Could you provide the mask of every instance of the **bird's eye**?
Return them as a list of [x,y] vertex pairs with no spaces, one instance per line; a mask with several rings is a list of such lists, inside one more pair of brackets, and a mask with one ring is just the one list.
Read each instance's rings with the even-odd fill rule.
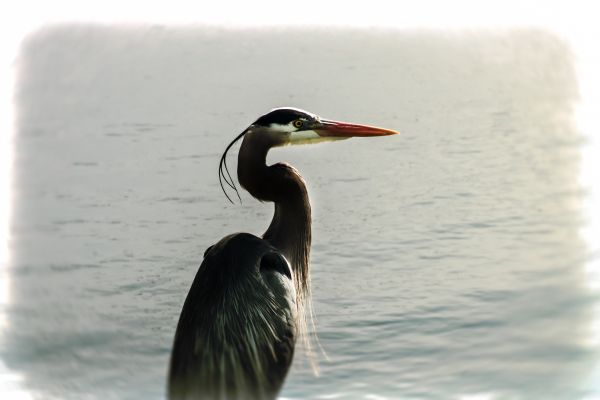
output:
[[303,121],[301,120],[296,120],[293,122],[293,126],[297,128],[301,128],[303,125]]

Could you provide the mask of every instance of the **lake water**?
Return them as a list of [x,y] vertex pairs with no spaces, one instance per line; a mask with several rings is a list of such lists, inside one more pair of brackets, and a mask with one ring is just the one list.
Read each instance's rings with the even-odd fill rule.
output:
[[579,95],[569,48],[551,34],[531,30],[499,32],[243,29],[67,26],[39,31],[25,42],[17,62],[15,198],[11,232],[8,303],[2,311],[7,322],[0,341],[0,356],[8,372],[22,377],[22,386],[41,399],[164,399],[168,358],[179,313],[205,248],[226,234],[242,230],[261,235],[271,219],[272,207],[242,193],[243,205],[228,204],[216,179],[218,160],[227,143],[257,117],[272,108],[285,105],[303,108],[329,118],[376,125],[402,131],[399,136],[278,149],[270,153],[270,162],[287,161],[296,166],[307,180],[314,212],[312,266],[316,331],[326,355],[319,355],[320,375],[315,377],[300,347],[281,396],[296,399],[576,399],[600,397],[600,384],[593,378],[599,359],[592,333],[598,296],[588,287],[584,270],[586,248],[578,233],[583,221],[580,206],[584,190],[577,182],[581,136],[573,122],[573,105]]

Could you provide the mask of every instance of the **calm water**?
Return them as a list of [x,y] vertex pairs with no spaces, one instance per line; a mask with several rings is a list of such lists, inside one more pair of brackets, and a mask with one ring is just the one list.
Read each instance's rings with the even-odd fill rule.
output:
[[9,371],[23,376],[23,385],[41,398],[163,399],[170,346],[180,310],[205,248],[228,233],[245,230],[259,235],[268,225],[273,207],[243,195],[243,205],[228,205],[218,186],[217,164],[225,145],[259,115],[276,106],[293,105],[326,117],[383,126],[403,132],[400,136],[279,149],[270,153],[270,161],[288,161],[297,167],[307,179],[314,211],[313,287],[318,336],[327,356],[320,355],[320,376],[314,376],[300,348],[282,394],[284,398],[455,399],[476,395],[494,399],[576,399],[600,394],[591,374],[599,358],[590,338],[596,296],[587,288],[583,269],[585,246],[578,236],[582,190],[577,183],[580,136],[572,122],[572,105],[578,93],[569,49],[551,35],[534,31],[488,33],[328,31],[102,28],[72,27],[42,31],[25,42],[18,65],[15,211],[12,224],[9,306],[4,311],[9,322],[1,340],[0,355]]

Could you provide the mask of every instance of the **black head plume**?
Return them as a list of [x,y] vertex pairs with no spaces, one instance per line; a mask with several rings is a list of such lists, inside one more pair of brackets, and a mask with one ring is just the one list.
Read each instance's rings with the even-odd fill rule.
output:
[[245,135],[246,131],[244,131],[235,138],[226,148],[224,152],[221,157],[219,165],[218,173],[219,177],[219,182],[223,192],[229,201],[234,204],[230,197],[228,195],[223,184],[223,181],[235,191],[237,196],[241,203],[242,202],[238,190],[232,177],[228,170],[226,157],[228,152],[233,145]]

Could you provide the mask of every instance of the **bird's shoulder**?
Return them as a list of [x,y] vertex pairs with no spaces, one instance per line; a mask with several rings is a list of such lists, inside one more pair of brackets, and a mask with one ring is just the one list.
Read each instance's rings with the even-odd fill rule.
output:
[[255,235],[244,232],[239,232],[228,235],[224,237],[216,243],[207,248],[204,253],[204,259],[205,257],[223,252],[230,252],[251,247],[262,249],[272,247],[269,242]]

